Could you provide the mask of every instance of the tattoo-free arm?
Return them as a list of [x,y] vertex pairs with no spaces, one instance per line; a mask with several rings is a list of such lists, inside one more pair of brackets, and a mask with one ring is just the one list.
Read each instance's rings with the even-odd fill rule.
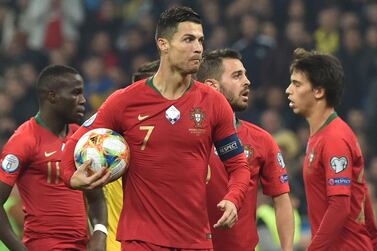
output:
[[294,230],[295,232],[294,225],[294,221],[293,210],[290,198],[288,193],[284,193],[278,196],[273,197],[273,205],[275,210],[276,224],[279,236],[281,246],[281,250],[286,251],[293,251]]
[[11,250],[18,251],[22,251],[27,250],[26,248],[18,237],[13,231],[9,222],[8,218],[4,209],[4,205],[7,200],[12,189],[12,186],[10,186],[5,183],[0,181],[0,205],[1,203],[0,212],[0,238],[3,243]]
[[[87,191],[85,193],[88,203],[88,213],[91,224],[94,226],[97,224],[103,224],[106,228],[108,224],[107,215],[107,207],[105,197],[103,192],[101,188],[98,188],[93,190]],[[106,241],[107,235],[100,231],[94,231],[90,239],[89,244],[89,250],[101,250],[106,251]]]

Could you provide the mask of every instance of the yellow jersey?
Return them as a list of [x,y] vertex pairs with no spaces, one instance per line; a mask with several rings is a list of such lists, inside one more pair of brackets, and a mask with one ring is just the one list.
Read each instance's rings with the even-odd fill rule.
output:
[[107,247],[107,251],[120,251],[121,247],[120,243],[116,239],[116,233],[119,220],[119,216],[120,216],[123,204],[123,195],[122,182],[122,178],[119,179],[105,186],[103,190],[106,198],[107,203],[108,217],[108,226]]

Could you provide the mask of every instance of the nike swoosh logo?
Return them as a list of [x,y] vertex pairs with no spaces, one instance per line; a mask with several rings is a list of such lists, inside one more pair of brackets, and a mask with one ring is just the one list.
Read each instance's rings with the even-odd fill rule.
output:
[[138,120],[141,121],[149,117],[149,115],[142,116],[140,113],[138,116]]
[[44,153],[45,157],[49,157],[56,153],[56,151],[52,151],[54,152],[46,152]]

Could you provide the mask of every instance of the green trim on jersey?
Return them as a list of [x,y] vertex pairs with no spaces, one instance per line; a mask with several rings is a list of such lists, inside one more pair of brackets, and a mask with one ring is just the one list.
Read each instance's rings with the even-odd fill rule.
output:
[[[157,89],[153,83],[154,76],[153,76],[149,78],[148,78],[146,82],[147,84],[148,85],[158,93],[162,96],[163,96],[161,92]],[[182,96],[190,89],[193,84],[193,80],[191,78],[189,86],[187,87],[185,91],[182,95]]]
[[[61,136],[55,134],[42,119],[40,115],[40,114],[39,110],[38,112],[34,117],[37,123],[38,124],[45,128],[55,135],[59,137]],[[66,133],[68,136],[69,131],[69,127],[67,123],[65,126]]]
[[38,113],[34,116],[36,117],[34,117],[37,123],[43,127],[49,130],[50,130],[46,123],[43,121],[40,115],[40,114],[39,110]]
[[329,117],[319,129],[318,131],[319,131],[331,123],[334,119],[338,117],[337,113],[335,112],[333,113],[329,116]]
[[148,78],[146,82],[147,82],[147,86],[148,85],[158,93],[162,96],[161,92],[155,87],[153,83],[153,78],[155,77],[151,76],[153,77]]

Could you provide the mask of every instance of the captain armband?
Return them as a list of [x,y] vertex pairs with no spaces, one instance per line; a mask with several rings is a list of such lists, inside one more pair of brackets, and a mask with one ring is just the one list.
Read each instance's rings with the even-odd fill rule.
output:
[[237,134],[234,134],[214,143],[216,148],[217,153],[221,160],[225,161],[244,152],[243,146],[242,146]]

